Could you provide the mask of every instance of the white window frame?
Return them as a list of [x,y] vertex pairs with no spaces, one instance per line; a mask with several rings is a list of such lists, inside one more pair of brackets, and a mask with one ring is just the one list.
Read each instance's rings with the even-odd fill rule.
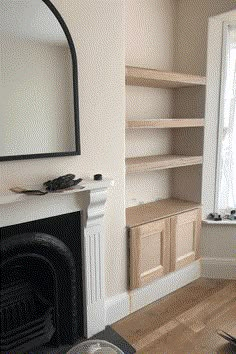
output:
[[236,21],[224,21],[223,24],[222,35],[223,33],[222,46],[221,69],[221,75],[220,92],[219,105],[218,128],[217,151],[216,170],[215,185],[214,212],[220,212],[219,207],[219,200],[220,178],[220,174],[222,162],[221,155],[222,146],[223,130],[223,119],[225,106],[224,103],[224,92],[226,83],[227,73],[226,67],[222,64],[226,63],[229,50],[229,30],[230,26],[236,27]]
[[232,10],[232,11],[213,17],[209,19],[208,36],[207,70],[206,104],[205,117],[204,145],[203,166],[202,200],[203,208],[203,217],[206,218],[210,212],[217,212],[218,200],[218,186],[219,180],[217,176],[217,163],[219,159],[220,144],[221,140],[219,136],[220,128],[220,118],[221,85],[223,85],[222,78],[222,53],[224,42],[224,32],[229,24],[234,24],[236,21],[236,10]]

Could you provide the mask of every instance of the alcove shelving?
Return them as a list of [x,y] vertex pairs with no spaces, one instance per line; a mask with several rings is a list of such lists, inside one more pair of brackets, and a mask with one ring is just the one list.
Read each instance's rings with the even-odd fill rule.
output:
[[[129,286],[131,290],[143,287],[158,279],[189,265],[200,258],[199,244],[201,225],[201,187],[203,155],[204,115],[206,76],[194,75],[201,72],[193,62],[189,62],[191,46],[183,53],[182,44],[184,31],[178,32],[183,27],[176,26],[175,0],[162,4],[158,2],[146,2],[137,9],[134,1],[128,2],[126,57],[127,62],[125,78],[126,88],[126,191],[126,220],[129,249]],[[170,12],[170,2],[174,6]],[[140,68],[134,65],[140,62]]]
[[[126,66],[126,85],[133,86],[138,86],[167,89],[180,90],[188,88],[203,87],[206,85],[206,78],[202,76],[171,72],[167,72],[153,69],[136,67],[130,66]],[[158,170],[173,169],[188,166],[201,165],[203,161],[202,156],[194,151],[185,151],[182,153],[179,146],[175,146],[177,140],[173,140],[171,152],[167,154],[157,154],[149,156],[126,157],[126,174],[133,174]],[[177,132],[179,128],[185,130],[185,131],[182,135],[184,140],[187,135],[186,129],[196,129],[204,127],[204,118],[197,116],[178,118],[150,119],[130,119],[126,121],[126,130],[151,129],[173,129]],[[127,209],[131,215],[133,211],[135,214],[138,206],[134,206]],[[175,203],[176,212],[178,213],[178,205],[184,205],[180,203]],[[162,215],[162,217],[168,217],[168,210],[167,213]],[[185,103],[187,106],[190,101]],[[160,202],[158,201],[157,204],[158,206]],[[154,208],[156,213],[158,211]],[[180,207],[179,212],[182,210]]]

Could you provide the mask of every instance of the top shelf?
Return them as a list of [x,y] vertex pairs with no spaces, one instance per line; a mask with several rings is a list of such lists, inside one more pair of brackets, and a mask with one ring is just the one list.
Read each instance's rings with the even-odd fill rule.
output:
[[126,66],[126,85],[140,86],[162,88],[174,88],[196,86],[202,86],[206,85],[206,77],[201,76],[170,72],[165,72],[153,69],[148,69],[136,67]]

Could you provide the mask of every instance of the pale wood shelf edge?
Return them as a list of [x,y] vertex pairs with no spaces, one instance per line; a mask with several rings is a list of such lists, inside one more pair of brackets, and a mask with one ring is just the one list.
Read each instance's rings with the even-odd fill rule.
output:
[[173,88],[194,86],[198,86],[198,85],[202,86],[206,85],[206,77],[195,75],[191,75],[180,73],[169,72],[165,72],[157,70],[137,67],[126,66],[126,85],[143,86],[148,87]]
[[187,118],[183,119],[166,119],[136,120],[127,120],[126,123],[126,128],[172,128],[193,127],[203,127],[204,125],[204,119],[202,118]]
[[144,156],[140,157],[126,158],[126,174],[153,170],[166,169],[187,166],[199,164],[202,164],[203,160],[202,156],[194,156],[174,155],[156,155],[152,156]]
[[231,225],[234,226],[232,225],[236,225],[236,220],[225,220],[217,221],[205,219],[203,220],[202,221],[203,224],[214,225],[229,225],[227,226]]

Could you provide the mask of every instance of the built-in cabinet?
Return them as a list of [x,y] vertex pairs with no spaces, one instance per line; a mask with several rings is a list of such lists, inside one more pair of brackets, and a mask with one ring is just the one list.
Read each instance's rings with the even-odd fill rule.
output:
[[[129,238],[130,274],[130,289],[134,289],[146,285],[156,279],[181,268],[189,264],[199,258],[199,244],[201,224],[201,207],[197,204],[179,200],[170,199],[167,200],[127,209],[127,219],[129,224],[128,231]],[[151,212],[155,221],[149,221]],[[158,209],[163,210],[158,214]],[[142,214],[142,218],[137,217]]]

